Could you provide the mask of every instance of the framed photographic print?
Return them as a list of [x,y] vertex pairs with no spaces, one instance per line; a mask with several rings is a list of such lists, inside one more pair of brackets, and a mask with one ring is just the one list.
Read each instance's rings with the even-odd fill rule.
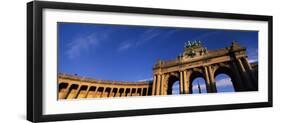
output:
[[272,107],[272,16],[224,13],[147,8],[87,4],[38,1],[34,1],[27,4],[27,114],[27,120],[35,122],[115,117],[190,112],[234,109],[267,107]]

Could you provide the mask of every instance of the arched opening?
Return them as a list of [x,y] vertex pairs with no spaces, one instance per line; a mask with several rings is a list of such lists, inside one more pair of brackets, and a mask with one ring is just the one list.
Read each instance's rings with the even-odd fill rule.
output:
[[136,88],[132,88],[131,96],[136,96],[137,90]]
[[241,61],[246,71],[245,74],[247,74],[249,77],[251,82],[247,82],[251,84],[248,84],[250,88],[250,90],[257,91],[258,91],[258,75],[257,71],[258,73],[257,69],[253,69],[254,66],[255,68],[255,64],[257,64],[257,60],[256,62],[253,62],[253,66],[249,62],[247,59],[248,58],[243,57],[242,59],[241,57]]
[[126,96],[125,95],[125,89],[124,88],[120,88],[119,92],[119,96],[122,97]]
[[97,87],[93,86],[91,86],[87,95],[86,98],[94,98],[96,93],[95,94]]
[[173,75],[168,78],[167,95],[171,95],[178,94],[180,93],[179,82],[179,78],[177,76]]
[[102,97],[109,97],[110,95],[111,88],[106,88],[102,95]]
[[104,90],[104,87],[99,87],[96,93],[95,94],[96,99],[97,98],[101,98]]
[[130,89],[131,88],[127,88],[125,92],[126,97],[127,96],[131,96]]
[[152,95],[152,87],[148,87],[148,91],[146,91],[147,93],[147,95]]
[[195,78],[192,82],[192,90],[193,94],[196,94],[207,93],[206,84],[206,82],[204,78],[202,77],[199,77]]
[[78,91],[78,87],[80,87],[76,84],[72,84],[70,87],[69,92],[67,98],[68,99],[72,99],[76,98],[76,95]]
[[77,98],[80,99],[81,98],[85,98],[87,93],[87,90],[88,86],[84,85],[82,86],[81,86],[80,90],[79,90]]
[[138,88],[137,92],[137,96],[142,96],[142,89],[140,88]]
[[117,93],[118,89],[117,88],[113,88],[113,90],[111,94],[110,93],[110,97],[114,97],[118,96],[118,91]]
[[146,96],[147,94],[147,88],[143,88],[143,96]]
[[66,89],[68,85],[68,83],[60,83],[59,86],[59,92],[63,91],[61,90],[66,90]]
[[224,67],[220,67],[215,71],[214,75],[215,77],[215,81],[217,92],[233,92],[237,91],[238,85],[239,84],[235,81],[237,81],[234,77],[233,73],[230,68]]
[[61,83],[59,84],[58,93],[59,91],[58,95],[58,99],[65,99],[66,96],[68,92],[67,87],[68,87],[68,83]]
[[235,92],[232,81],[231,80],[230,76],[226,75],[228,74],[220,73],[222,74],[219,74],[215,77],[217,92]]
[[206,81],[203,74],[202,73],[198,71],[194,71],[191,75],[190,78],[189,93],[192,94],[196,94],[207,93],[207,90]]
[[175,95],[180,94],[180,90],[179,81],[175,81],[172,86],[172,95]]

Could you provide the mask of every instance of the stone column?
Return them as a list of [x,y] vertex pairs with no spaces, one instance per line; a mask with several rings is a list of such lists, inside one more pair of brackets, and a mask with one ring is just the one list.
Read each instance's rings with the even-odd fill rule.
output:
[[244,79],[244,83],[246,83],[248,91],[249,90],[253,90],[253,86],[251,81],[250,80],[249,76],[247,74],[246,70],[241,61],[241,59],[237,59],[241,70],[241,73]]
[[233,61],[231,62],[233,71],[235,78],[234,79],[236,80],[232,80],[234,88],[235,88],[235,91],[243,91],[245,89],[242,78],[241,77],[240,72],[235,62]]
[[241,61],[241,59],[238,59],[239,64],[242,71],[243,72],[245,72],[246,71]]
[[123,88],[123,92],[121,93],[120,91],[120,97],[124,97],[126,94],[126,88]]
[[104,93],[106,89],[106,87],[103,87],[103,90],[100,96],[100,98],[102,98]]
[[160,93],[160,88],[161,80],[161,76],[159,75],[157,75],[157,84],[156,95],[159,95]]
[[125,97],[126,95],[126,88],[123,88],[124,90],[121,96],[121,97]]
[[212,70],[211,66],[208,66],[209,70],[210,83],[211,91],[212,93],[216,93],[217,91],[214,77],[213,68]]
[[132,88],[129,88],[129,93],[128,91],[127,96],[131,96]]
[[109,91],[108,97],[113,97],[115,95],[111,96],[113,92],[113,89],[115,88],[110,88],[110,93]]
[[98,89],[101,87],[97,86],[96,87],[96,88],[93,94],[93,98],[94,96],[95,98],[99,96],[101,95],[97,95],[98,91]]
[[85,98],[87,98],[90,91],[91,85],[90,87],[89,85],[86,93]]
[[246,69],[247,72],[250,76],[252,83],[253,86],[257,91],[258,87],[258,82],[257,84],[258,80],[256,79],[258,79],[256,75],[254,75],[252,67],[250,63],[249,63],[247,58],[245,57],[242,58],[243,61],[241,62],[243,62],[247,65],[246,66],[247,71]]
[[156,90],[156,75],[154,75],[153,78],[153,82],[152,91],[152,95],[157,95],[155,94]]
[[127,93],[127,89],[129,88],[124,88],[124,96],[125,98],[128,94]]
[[[101,88],[99,86],[96,86],[96,88],[92,95],[90,95],[91,97],[94,97],[94,98],[99,98],[99,95],[98,95],[98,89]],[[89,95],[88,96],[89,96]],[[88,97],[87,97],[88,98]]]
[[[83,91],[80,89],[79,93],[78,94],[77,99],[82,98],[86,98],[88,92],[90,87],[88,86],[87,85],[87,89]],[[84,95],[81,95],[83,94],[84,92]],[[82,92],[82,94],[80,93]]]
[[78,85],[76,92],[73,94],[75,96],[71,99],[76,99],[80,91],[81,87],[81,85]]
[[188,94],[189,92],[189,82],[190,72],[186,72],[188,71],[187,70],[183,71],[183,88],[184,86],[183,91],[184,94]]
[[116,88],[116,91],[114,95],[112,96],[115,97],[117,96],[115,95],[119,95],[119,88]]
[[138,92],[138,88],[137,87],[134,95],[137,96]]
[[[59,93],[59,97],[57,98],[62,99],[66,99],[68,95],[70,86],[72,85],[70,84],[68,84],[68,85],[65,89],[60,91]],[[62,91],[63,91],[63,92],[62,93]]]
[[159,95],[164,95],[165,91],[164,89],[165,79],[165,75],[163,74],[164,75],[160,75],[162,76],[161,79],[161,94]]
[[126,91],[127,89],[128,88],[123,88],[124,90],[121,96],[122,97],[126,97],[127,95]]
[[183,71],[180,71],[180,94],[184,94],[184,84],[183,75]]
[[146,92],[146,96],[148,96],[149,88],[150,87],[147,87]]
[[208,68],[205,66],[204,65],[205,76],[207,85],[206,83],[206,85],[207,93],[211,93],[211,89],[212,90],[210,85],[211,85],[209,76],[208,72]]
[[86,92],[85,96],[83,97],[86,98],[87,98],[87,96],[89,92],[91,86],[88,86]]
[[139,96],[143,96],[143,88],[139,88],[141,89],[140,94]]
[[252,67],[248,61],[249,60],[245,57],[241,58],[243,59],[244,62],[245,60],[246,65],[249,70],[252,70]]

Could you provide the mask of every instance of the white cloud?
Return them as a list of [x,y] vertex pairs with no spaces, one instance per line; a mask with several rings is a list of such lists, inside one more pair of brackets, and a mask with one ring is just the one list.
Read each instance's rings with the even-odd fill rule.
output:
[[143,32],[138,38],[136,44],[136,46],[139,46],[148,42],[154,39],[155,38],[160,37],[158,36],[164,37],[168,37],[179,31],[181,31],[176,29],[175,29],[167,31],[158,29],[156,28],[152,28],[150,29],[149,29]]
[[[216,80],[216,86],[217,88],[221,88],[229,86],[233,86],[230,78],[222,78],[224,79]],[[206,90],[206,85],[201,83],[200,86],[201,90]],[[198,91],[198,85],[196,84],[197,85],[193,85],[192,89],[195,91]]]
[[252,49],[248,49],[247,51],[248,55],[247,53],[249,60],[250,64],[251,63],[259,61],[258,60],[258,49],[254,48],[250,48]]
[[82,51],[86,51],[90,48],[91,48],[95,47],[99,45],[101,41],[102,40],[106,39],[108,37],[107,34],[103,33],[91,33],[93,34],[85,35],[79,35],[74,38],[71,42],[67,44],[67,48],[65,52],[67,56],[71,59],[78,57],[79,57]]
[[[217,88],[221,88],[226,87],[233,86],[230,78],[222,78],[224,79],[216,80],[216,86]],[[177,93],[179,89],[179,84],[175,84],[173,87],[173,93]],[[206,85],[202,82],[198,84],[201,86],[200,87],[201,90],[206,90]],[[197,83],[194,83],[192,89],[194,91],[198,91],[198,85]]]
[[174,30],[166,31],[160,30],[156,28],[153,28],[146,30],[136,37],[128,39],[120,44],[120,45],[117,50],[119,51],[123,51],[128,50],[128,49],[137,47],[149,42],[156,38],[161,37],[159,36],[164,37],[168,37],[179,31],[180,30]]
[[[206,90],[206,85],[204,84],[200,84],[200,89],[202,90]],[[192,90],[194,90],[198,91],[198,85],[193,85]]]
[[120,47],[119,45],[118,51],[123,51],[128,49],[132,47],[134,45],[131,43],[126,41],[126,42],[121,43]]
[[249,59],[249,63],[253,63],[258,62],[258,59]]
[[142,45],[143,44],[160,35],[161,33],[161,31],[153,28],[148,30],[147,30],[142,33],[138,38],[136,42],[136,46]]
[[230,78],[224,78],[216,81],[216,85],[217,87],[221,87],[232,86],[232,83]]
[[142,81],[150,81],[154,79],[152,78],[147,78],[145,79],[136,80],[139,82]]
[[179,83],[178,81],[176,84],[175,82],[172,89],[172,93],[175,94],[179,94],[179,88],[180,90]]

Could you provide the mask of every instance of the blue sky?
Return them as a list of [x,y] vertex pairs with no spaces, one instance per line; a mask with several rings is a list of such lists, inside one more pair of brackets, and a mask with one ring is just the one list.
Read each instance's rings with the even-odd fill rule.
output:
[[59,72],[73,74],[106,80],[115,80],[136,81],[152,79],[152,68],[158,59],[165,60],[175,59],[179,54],[183,52],[184,43],[189,40],[200,40],[208,50],[223,48],[230,45],[232,41],[236,41],[243,46],[247,47],[247,53],[251,62],[257,61],[258,57],[258,32],[254,31],[228,30],[206,29],[186,28],[157,27],[141,26],[115,25],[90,24],[68,23],[58,23],[58,57],[59,61],[58,68]]

